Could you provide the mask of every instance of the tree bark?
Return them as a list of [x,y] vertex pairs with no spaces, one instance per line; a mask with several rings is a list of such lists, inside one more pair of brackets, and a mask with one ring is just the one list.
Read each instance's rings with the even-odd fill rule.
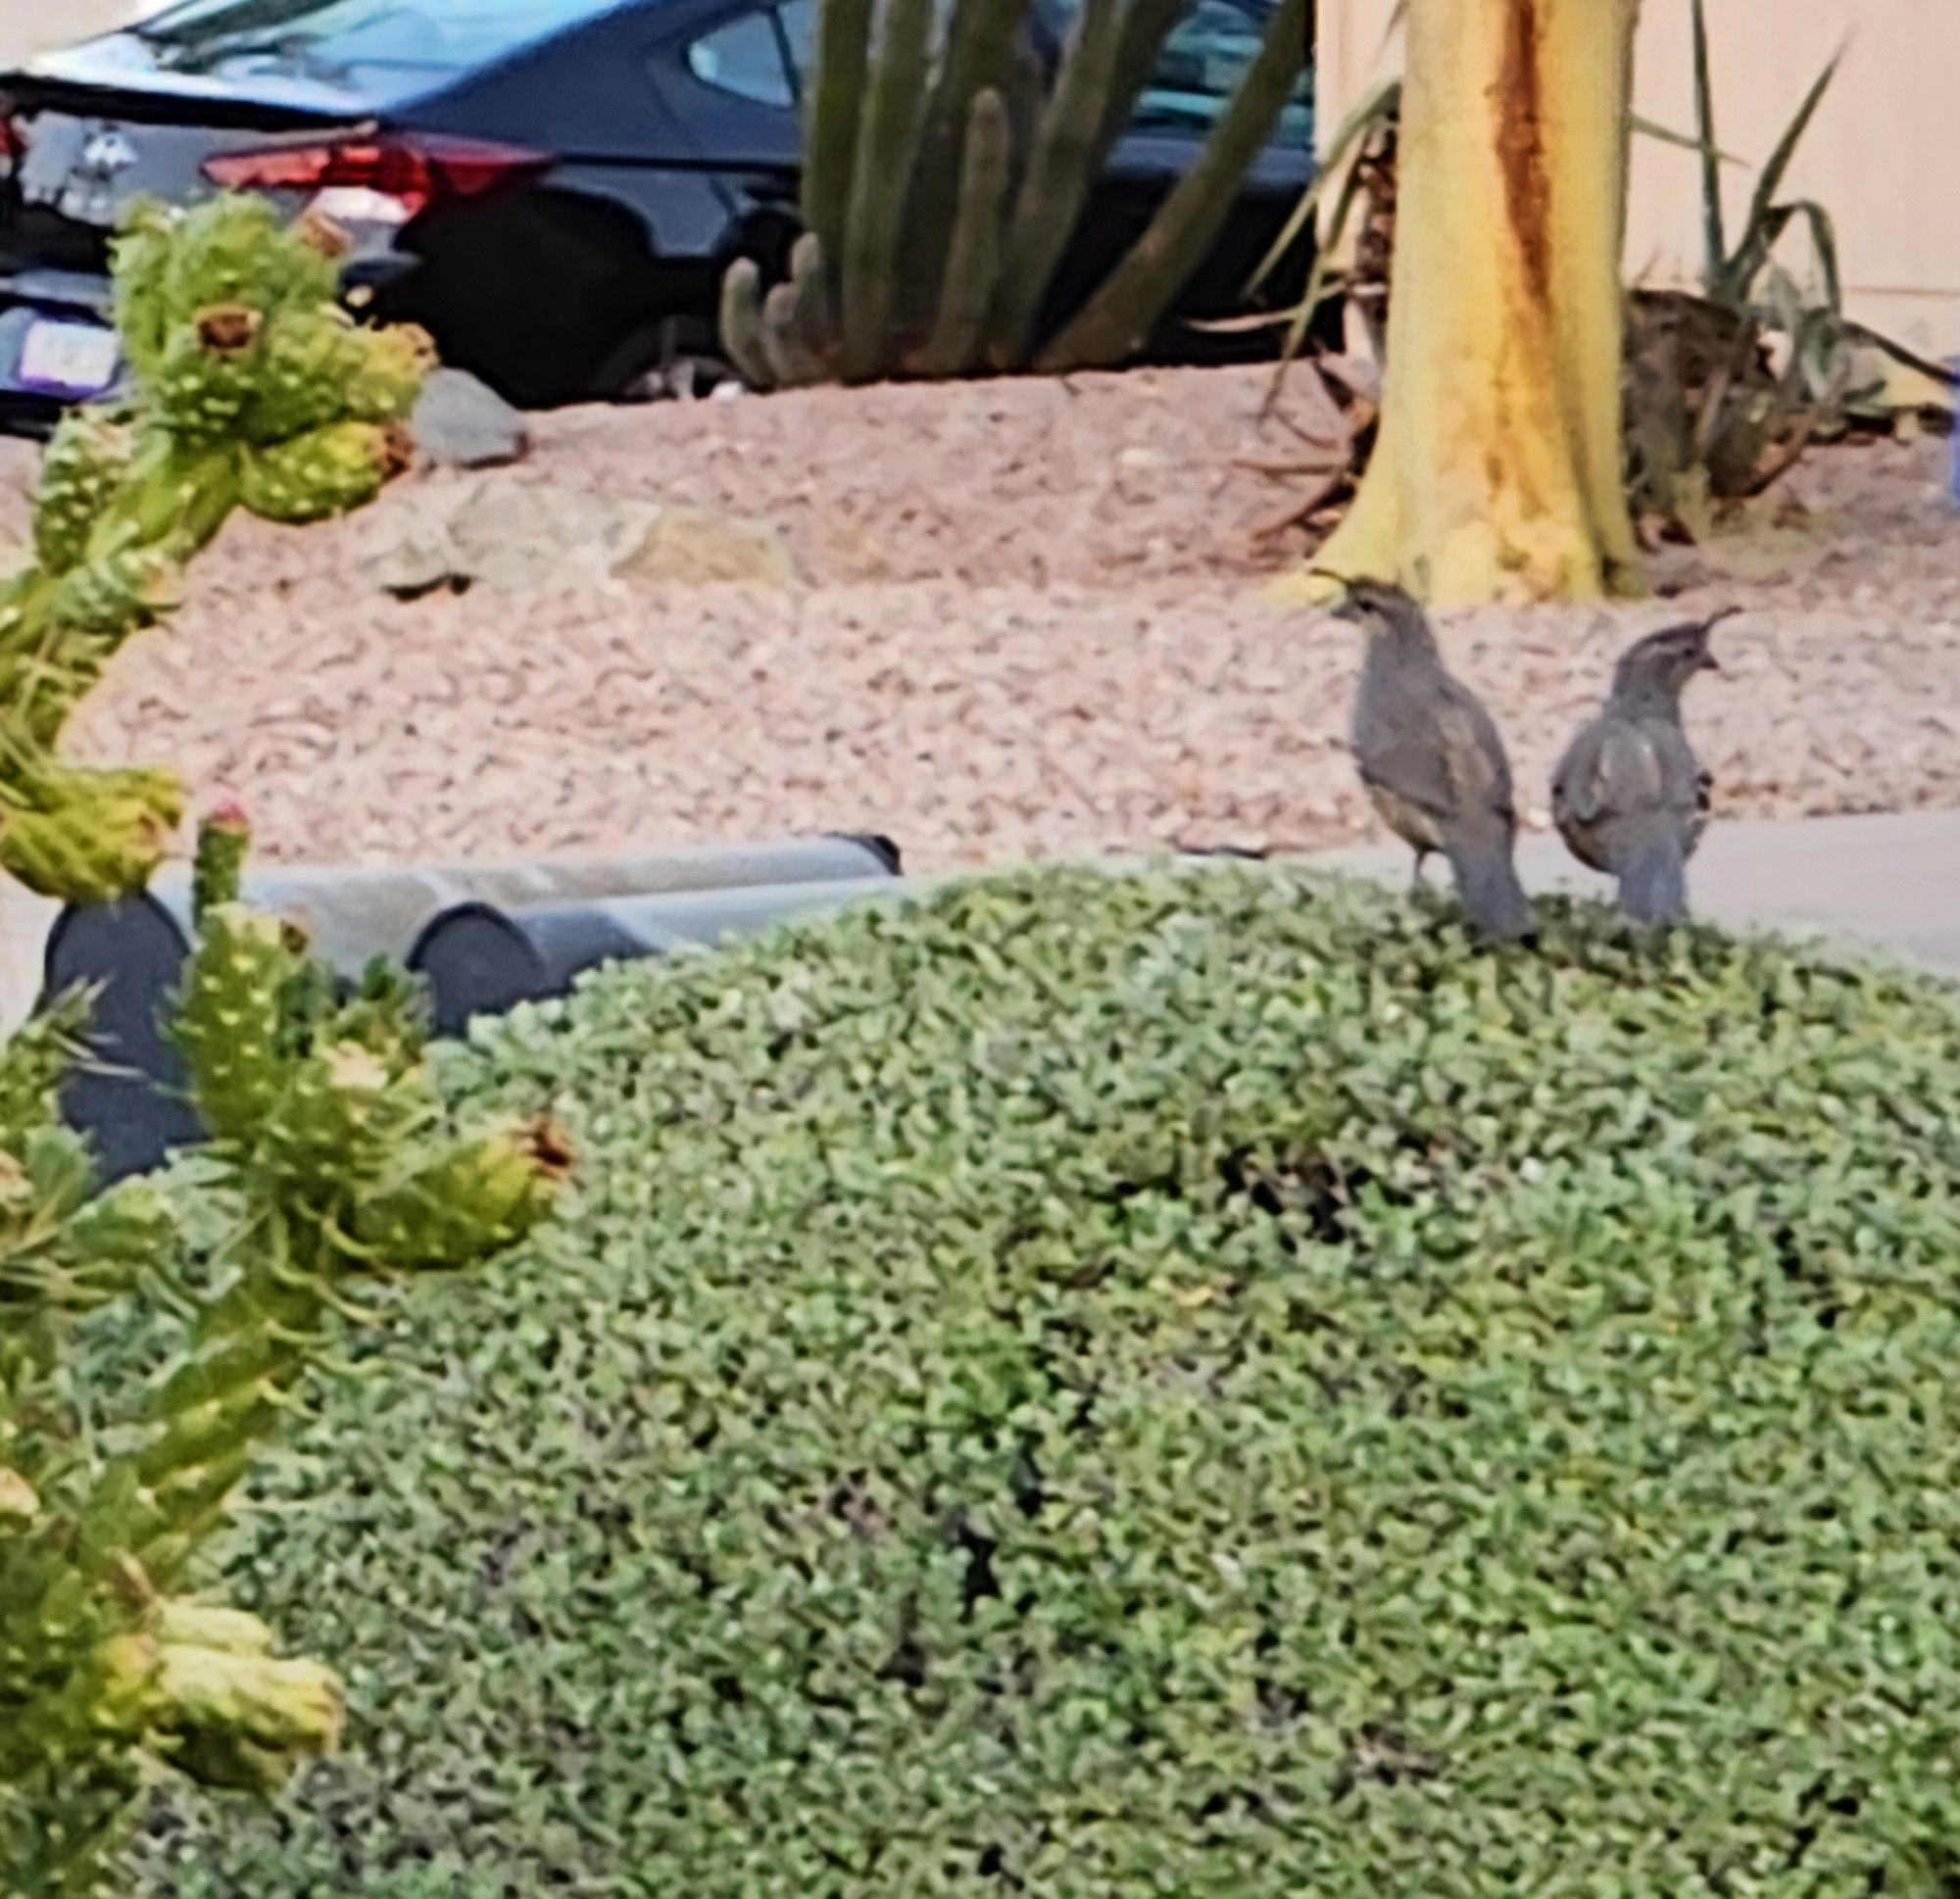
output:
[[1641,564],[1625,495],[1621,450],[1622,254],[1637,0],[1410,0],[1395,264],[1383,413],[1376,450],[1353,508],[1314,563],[1338,575],[1396,580],[1436,606],[1585,598],[1641,591]]

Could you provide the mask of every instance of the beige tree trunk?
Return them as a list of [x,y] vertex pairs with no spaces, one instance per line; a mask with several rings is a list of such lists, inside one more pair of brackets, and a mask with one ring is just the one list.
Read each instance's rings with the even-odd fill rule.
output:
[[[1313,563],[1341,576],[1396,580],[1435,605],[1584,598],[1641,591],[1641,563],[1625,498],[1621,452],[1622,252],[1637,0],[1409,0],[1394,276],[1379,442],[1353,509]],[[1285,590],[1310,596],[1316,579],[1304,574]]]

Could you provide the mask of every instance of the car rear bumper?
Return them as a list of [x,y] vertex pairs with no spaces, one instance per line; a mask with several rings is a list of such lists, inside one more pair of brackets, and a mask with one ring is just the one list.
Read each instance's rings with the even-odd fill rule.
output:
[[84,273],[35,268],[0,269],[0,432],[35,435],[47,433],[68,404],[89,393],[80,389],[65,394],[30,379],[24,372],[24,357],[35,325],[50,322],[110,328],[113,294],[109,279]]

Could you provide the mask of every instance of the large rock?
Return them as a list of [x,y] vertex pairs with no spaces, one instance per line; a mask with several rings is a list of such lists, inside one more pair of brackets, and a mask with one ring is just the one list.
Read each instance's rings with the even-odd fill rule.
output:
[[636,586],[733,583],[783,591],[801,584],[803,577],[786,535],[772,524],[700,509],[663,506],[651,511],[652,516],[623,550],[612,570],[617,578]]
[[510,464],[523,458],[530,446],[530,433],[522,414],[475,377],[459,369],[439,367],[429,375],[413,416],[412,433],[424,459],[435,465],[476,469]]
[[459,590],[476,585],[503,592],[537,592],[614,580],[639,589],[672,585],[734,584],[778,590],[799,586],[804,578],[786,536],[772,524],[708,511],[616,500],[585,490],[534,482],[486,479],[461,488],[436,484],[378,517],[365,570],[372,585],[409,599],[444,586]]

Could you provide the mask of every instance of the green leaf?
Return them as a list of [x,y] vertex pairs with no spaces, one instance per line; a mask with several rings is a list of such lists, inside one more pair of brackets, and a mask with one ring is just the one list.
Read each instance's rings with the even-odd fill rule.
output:
[[1320,252],[1338,248],[1356,190],[1351,162],[1365,136],[1399,115],[1402,83],[1398,76],[1382,81],[1363,96],[1348,113],[1325,154],[1316,176],[1307,187],[1248,282],[1244,295],[1252,296],[1309,230],[1326,187],[1338,176],[1342,188],[1335,219],[1319,244]]
[[1728,257],[1708,35],[1704,0],[1691,0],[1690,14],[1692,44],[1696,144],[1701,155],[1704,286],[1712,297],[1723,278]]
[[1774,240],[1776,210],[1785,175],[1807,129],[1835,78],[1843,56],[1841,49],[1818,75],[1758,176],[1742,237],[1721,270],[1720,279],[1734,297],[1743,296],[1767,258]]

